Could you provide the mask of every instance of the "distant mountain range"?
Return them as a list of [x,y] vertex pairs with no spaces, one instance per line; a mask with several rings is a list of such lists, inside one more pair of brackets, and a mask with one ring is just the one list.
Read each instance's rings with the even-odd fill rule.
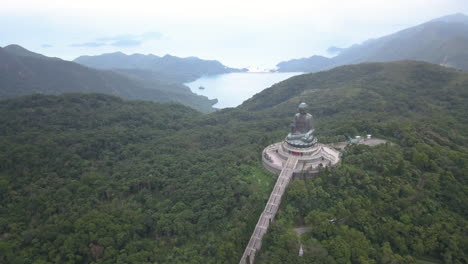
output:
[[76,93],[101,93],[114,95],[129,99],[141,99],[162,102],[178,102],[204,112],[209,112],[214,110],[211,106],[218,101],[210,100],[203,96],[199,96],[191,92],[189,88],[177,83],[168,81],[169,76],[162,74],[158,80],[158,75],[153,74],[152,78],[147,78],[146,73],[140,73],[141,77],[137,74],[93,69],[74,62],[65,61],[57,58],[51,58],[25,49],[17,45],[10,45],[0,49],[0,99],[17,97],[36,93],[49,94]]
[[215,60],[205,60],[195,57],[180,58],[175,56],[167,55],[161,57],[151,54],[146,55],[138,54],[127,55],[121,52],[117,52],[93,56],[80,56],[73,61],[89,67],[100,69],[109,69],[121,71],[126,71],[131,74],[138,70],[138,75],[152,76],[157,75],[163,79],[180,83],[192,81],[204,75],[211,75],[235,72],[244,72],[248,69],[242,69],[230,68]]
[[348,48],[340,49],[335,47],[331,48],[334,53],[338,52],[337,56],[330,58],[319,56],[314,56],[307,58],[297,59],[281,62],[277,65],[278,71],[285,72],[292,72],[296,71],[309,72],[314,72],[321,71],[342,65],[351,64],[356,64],[362,62],[382,62],[402,60],[418,60],[468,71],[468,16],[459,13],[435,19],[423,24],[400,31],[380,38],[367,40],[361,44],[354,45]]

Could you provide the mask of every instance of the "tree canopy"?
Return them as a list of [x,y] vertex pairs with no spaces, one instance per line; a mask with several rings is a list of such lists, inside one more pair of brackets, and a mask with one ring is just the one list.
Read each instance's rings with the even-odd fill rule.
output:
[[[283,140],[298,101],[307,101],[316,119],[316,131],[320,142],[336,142],[358,134],[370,133],[392,143],[375,147],[357,145],[346,148],[340,167],[325,170],[315,179],[292,181],[276,219],[267,235],[258,259],[259,263],[410,263],[422,260],[437,263],[467,263],[467,231],[468,122],[466,115],[468,108],[468,74],[423,63],[401,62],[391,64],[366,64],[342,67],[328,72],[295,77],[266,90],[239,107],[205,115],[178,104],[162,104],[140,101],[126,101],[112,96],[97,94],[35,95],[1,101],[0,107],[0,262],[11,263],[237,263],[248,240],[276,178],[261,167],[261,152],[266,145]],[[294,226],[306,226],[312,230],[299,237],[293,231]],[[303,244],[304,256],[298,257],[299,244]]]

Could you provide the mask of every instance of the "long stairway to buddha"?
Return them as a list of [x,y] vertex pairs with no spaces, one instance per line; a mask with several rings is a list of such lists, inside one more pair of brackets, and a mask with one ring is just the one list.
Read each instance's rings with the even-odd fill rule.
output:
[[263,212],[262,213],[252,234],[248,244],[246,248],[240,261],[240,264],[253,264],[255,257],[256,253],[260,250],[262,244],[262,240],[264,235],[267,231],[269,226],[274,219],[277,212],[282,199],[282,197],[288,185],[292,178],[294,170],[298,162],[298,157],[291,155],[287,160],[278,178],[276,183]]

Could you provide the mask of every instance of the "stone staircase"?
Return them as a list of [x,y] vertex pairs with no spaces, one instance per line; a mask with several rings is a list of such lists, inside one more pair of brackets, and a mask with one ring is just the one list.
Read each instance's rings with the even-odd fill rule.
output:
[[295,168],[298,162],[298,156],[290,156],[287,160],[278,178],[276,183],[263,212],[262,213],[252,234],[248,244],[246,248],[240,261],[240,264],[253,264],[255,257],[256,253],[260,250],[262,244],[262,240],[264,235],[267,231],[270,224],[274,219],[277,212],[282,199],[282,197],[293,175],[294,168]]

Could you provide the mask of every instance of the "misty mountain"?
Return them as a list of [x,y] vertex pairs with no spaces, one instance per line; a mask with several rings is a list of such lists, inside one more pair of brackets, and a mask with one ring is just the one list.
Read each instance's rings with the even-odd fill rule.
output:
[[335,55],[339,54],[340,52],[344,50],[344,48],[334,47],[336,46],[332,46],[328,48],[327,51],[329,53]]
[[189,88],[178,84],[170,84],[164,81],[144,80],[138,78],[107,70],[98,70],[89,68],[76,63],[48,57],[27,50],[17,45],[11,45],[0,49],[0,99],[17,97],[36,93],[49,94],[76,93],[101,93],[119,96],[128,99],[141,99],[162,102],[178,102],[192,107],[198,110],[206,112],[213,111],[212,106],[216,101],[192,93]]
[[316,72],[328,67],[331,68],[334,62],[332,59],[322,56],[315,55],[308,58],[294,59],[282,62],[276,65],[278,71],[285,72]]
[[41,54],[30,51],[20,46],[15,44],[11,44],[11,45],[6,46],[2,49],[8,53],[13,55],[27,57],[31,57],[45,59],[59,59],[45,56]]
[[403,60],[418,60],[455,68],[464,70],[468,70],[468,16],[461,14],[455,14],[432,20],[426,23],[397,32],[380,38],[367,40],[361,44],[357,44],[345,49],[341,50],[338,55],[327,60],[324,57],[314,56],[307,58],[282,62],[277,65],[279,71],[293,71],[316,72],[347,64],[354,64],[362,62],[381,62]]
[[154,72],[159,75],[164,76],[163,78],[177,79],[179,83],[182,83],[194,80],[204,75],[212,75],[225,73],[247,71],[244,69],[237,69],[228,67],[215,60],[205,60],[195,57],[180,58],[175,56],[167,55],[161,57],[151,54],[146,55],[138,54],[127,55],[121,52],[116,52],[94,56],[80,56],[73,61],[89,67],[100,69],[105,69],[134,70],[134,69]]

